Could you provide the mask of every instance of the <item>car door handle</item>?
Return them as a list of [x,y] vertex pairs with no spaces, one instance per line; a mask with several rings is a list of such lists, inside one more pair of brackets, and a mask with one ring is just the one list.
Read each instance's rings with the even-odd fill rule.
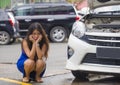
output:
[[25,19],[26,22],[30,22],[32,20],[30,19]]
[[46,20],[48,21],[54,21],[54,19],[53,18],[49,18],[49,19]]

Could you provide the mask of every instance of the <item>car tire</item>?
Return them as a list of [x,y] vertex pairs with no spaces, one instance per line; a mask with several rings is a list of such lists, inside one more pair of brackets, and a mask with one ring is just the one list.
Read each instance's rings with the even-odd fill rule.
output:
[[3,45],[9,44],[10,40],[10,34],[6,31],[0,31],[0,44]]
[[61,43],[59,42],[64,42],[67,37],[67,33],[64,27],[60,26],[56,26],[52,28],[50,32],[50,39],[52,42]]
[[71,71],[74,77],[82,80],[88,80],[88,79],[87,76],[88,78],[88,73],[83,72],[79,71]]

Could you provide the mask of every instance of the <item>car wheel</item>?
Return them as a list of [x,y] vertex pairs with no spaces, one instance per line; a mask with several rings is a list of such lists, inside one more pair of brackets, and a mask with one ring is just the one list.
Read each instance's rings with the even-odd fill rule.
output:
[[55,27],[51,29],[50,34],[50,40],[53,42],[57,42],[57,43],[65,41],[65,40],[67,37],[67,33],[64,27],[59,26],[55,26]]
[[10,41],[10,36],[8,32],[4,31],[0,31],[0,44],[3,45],[8,44]]
[[87,76],[88,78],[88,73],[83,72],[79,71],[71,71],[74,77],[82,80],[88,80],[88,79]]

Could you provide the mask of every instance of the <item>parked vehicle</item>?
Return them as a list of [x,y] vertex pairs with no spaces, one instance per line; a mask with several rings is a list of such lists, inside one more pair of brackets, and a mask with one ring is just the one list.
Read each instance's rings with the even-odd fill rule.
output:
[[9,12],[2,9],[0,9],[0,44],[2,45],[14,43],[13,42],[17,39],[15,38],[19,36],[18,29],[19,31],[19,23],[18,22],[14,17],[12,13],[13,12]]
[[28,29],[29,25],[33,23],[34,22],[40,22],[45,30],[47,34],[49,39],[53,42],[62,42],[66,40],[66,38],[68,38],[72,28],[73,23],[77,20],[75,19],[80,19],[77,16],[76,11],[72,4],[64,3],[36,3],[32,4],[27,4],[20,6],[15,7],[12,9],[14,14],[15,15],[17,20],[19,21],[20,25],[20,36],[24,38]]
[[77,12],[80,17],[81,18],[88,14],[89,12],[89,7],[85,7],[80,10],[77,10]]
[[68,57],[67,61],[66,66],[67,69],[71,70],[72,74],[77,78],[86,79],[90,73],[98,73],[115,75],[120,76],[120,1],[118,0],[88,0],[88,1],[90,8],[90,13],[84,17],[79,21],[75,22],[73,25],[72,31],[69,38],[68,43],[68,50],[67,48]]

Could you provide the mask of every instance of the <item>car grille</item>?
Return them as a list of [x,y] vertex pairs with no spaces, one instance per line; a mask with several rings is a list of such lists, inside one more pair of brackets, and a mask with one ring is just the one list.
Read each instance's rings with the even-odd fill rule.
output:
[[82,63],[85,63],[96,64],[109,65],[115,65],[119,66],[120,64],[120,59],[101,59],[97,58],[95,53],[88,53],[88,55],[87,53],[82,61]]
[[85,35],[82,39],[88,43],[92,45],[103,46],[109,46],[116,47],[120,47],[120,37],[116,37],[102,36],[89,35]]

